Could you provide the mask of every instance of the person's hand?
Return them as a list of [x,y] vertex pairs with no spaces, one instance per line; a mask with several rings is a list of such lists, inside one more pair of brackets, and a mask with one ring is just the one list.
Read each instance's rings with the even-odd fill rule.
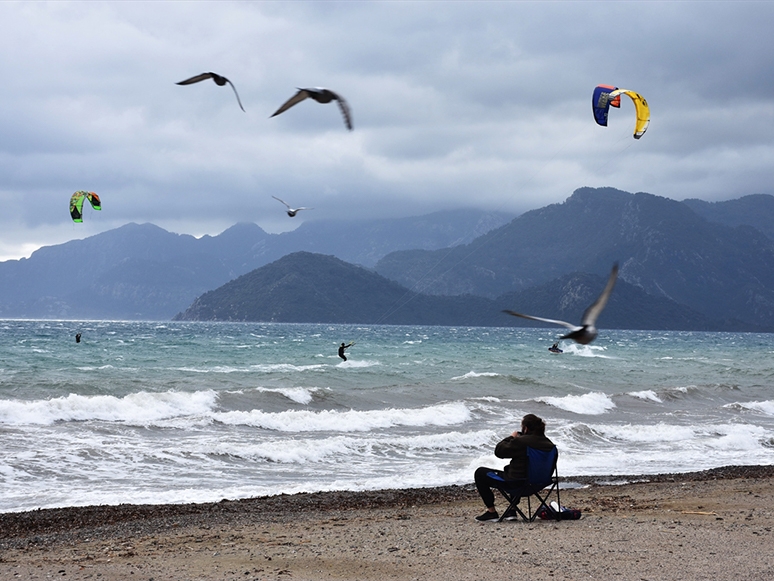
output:
[[510,435],[515,438],[521,436],[521,432],[517,431],[515,431]]

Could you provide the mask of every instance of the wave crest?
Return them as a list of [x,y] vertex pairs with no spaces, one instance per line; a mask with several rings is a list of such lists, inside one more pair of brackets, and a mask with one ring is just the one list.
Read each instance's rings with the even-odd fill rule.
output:
[[537,398],[534,400],[563,410],[579,414],[590,415],[601,415],[616,407],[611,397],[606,394],[599,392],[592,392],[582,395],[569,395],[562,397],[553,397],[549,396]]
[[346,432],[363,432],[397,426],[446,426],[458,424],[468,421],[471,416],[470,411],[461,401],[416,409],[354,410],[345,411],[327,410],[318,411],[294,410],[270,413],[259,410],[225,412],[213,414],[213,420],[229,425],[243,425],[285,432],[321,432],[325,431]]
[[183,416],[200,415],[210,412],[216,403],[218,396],[215,391],[179,392],[170,390],[165,392],[140,392],[120,397],[107,395],[85,396],[76,394],[45,400],[22,401],[18,400],[0,400],[0,424],[17,425],[31,424],[48,425],[61,421],[86,421],[90,420],[123,422],[143,425],[151,422]]

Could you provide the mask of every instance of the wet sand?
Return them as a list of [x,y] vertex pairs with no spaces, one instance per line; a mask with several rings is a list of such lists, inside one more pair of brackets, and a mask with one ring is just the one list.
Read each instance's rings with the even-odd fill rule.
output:
[[[0,514],[0,579],[191,580],[445,580],[503,579],[558,580],[774,580],[774,466],[757,467],[731,467],[696,473],[635,477],[579,477],[566,480],[585,487],[562,488],[562,505],[582,510],[583,518],[577,521],[478,523],[473,519],[484,509],[473,485],[424,489],[298,494],[205,504],[80,507]],[[626,479],[628,484],[609,484]]]

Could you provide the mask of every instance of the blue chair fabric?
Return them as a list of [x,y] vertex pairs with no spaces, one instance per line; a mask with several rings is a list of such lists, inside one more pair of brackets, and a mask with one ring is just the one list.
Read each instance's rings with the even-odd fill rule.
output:
[[[515,512],[521,516],[525,522],[534,522],[542,508],[549,514],[555,516],[556,520],[560,520],[560,514],[553,510],[548,504],[551,496],[555,494],[557,505],[561,506],[559,495],[559,481],[557,465],[558,451],[555,447],[549,451],[543,451],[528,447],[527,452],[528,461],[527,466],[527,480],[507,481],[494,472],[487,473],[493,479],[503,481],[503,486],[497,488],[510,505],[502,514],[498,520],[502,521],[508,514]],[[527,513],[523,512],[518,506],[520,499],[527,497]],[[535,496],[537,506],[533,512],[531,498]]]

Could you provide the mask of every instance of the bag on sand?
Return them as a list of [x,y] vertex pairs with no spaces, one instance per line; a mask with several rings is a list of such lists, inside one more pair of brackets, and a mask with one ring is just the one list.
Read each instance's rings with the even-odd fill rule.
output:
[[555,501],[551,503],[551,508],[541,507],[536,513],[539,518],[546,520],[551,519],[556,520],[557,512],[559,515],[559,520],[577,520],[581,518],[581,510],[568,508],[563,506],[560,508],[558,504]]

